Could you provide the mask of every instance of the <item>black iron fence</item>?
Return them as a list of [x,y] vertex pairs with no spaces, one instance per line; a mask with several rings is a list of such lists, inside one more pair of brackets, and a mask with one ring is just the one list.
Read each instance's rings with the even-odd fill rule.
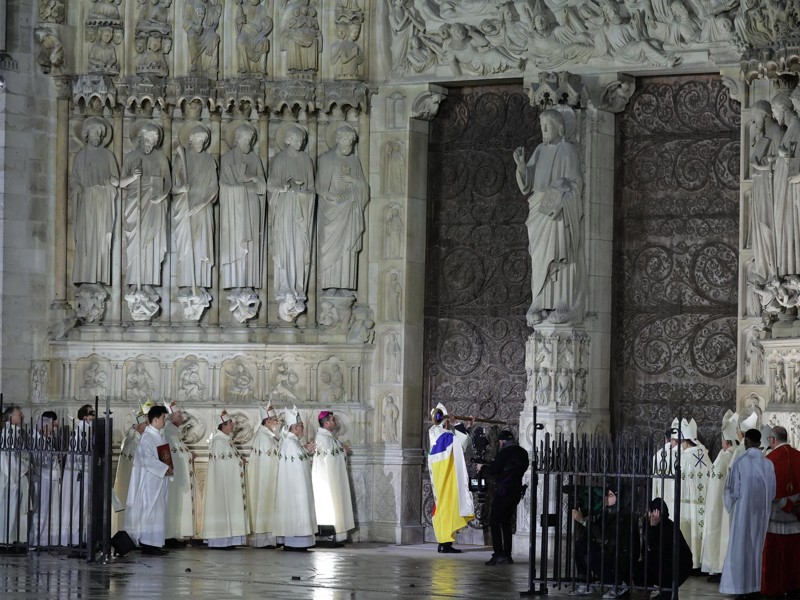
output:
[[[76,422],[74,426],[55,427],[50,419],[39,419],[29,424],[12,412],[6,416],[0,432],[0,551],[12,552],[64,548],[70,555],[83,557],[90,561],[110,554],[111,468],[112,419],[107,405],[103,418]],[[7,412],[0,394],[0,416]]]
[[[527,509],[531,519],[529,574],[529,590],[522,595],[544,595],[551,587],[577,596],[603,589],[606,598],[624,596],[631,590],[658,590],[674,600],[678,600],[678,587],[687,574],[686,557],[681,555],[680,511],[681,485],[680,462],[680,431],[676,450],[660,439],[621,436],[613,439],[606,435],[555,435],[541,433],[542,425],[538,425],[531,457],[531,482]],[[650,509],[654,498],[662,498],[669,509],[659,511],[659,520]]]

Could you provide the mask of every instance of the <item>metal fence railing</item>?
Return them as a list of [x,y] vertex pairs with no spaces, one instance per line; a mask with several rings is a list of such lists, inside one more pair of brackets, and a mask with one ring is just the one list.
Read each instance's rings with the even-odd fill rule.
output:
[[[83,557],[90,561],[110,554],[111,466],[112,419],[108,404],[103,418],[80,421],[73,427],[56,427],[45,418],[30,424],[15,416],[13,408],[0,429],[0,551],[12,552],[64,548],[73,556]],[[0,415],[8,412],[4,406],[0,394]]]
[[[531,517],[529,588],[523,595],[544,595],[550,587],[575,594],[589,593],[599,589],[622,596],[629,590],[660,590],[677,600],[680,581],[680,501],[681,495],[680,452],[652,439],[621,436],[612,440],[608,435],[552,435],[547,432],[534,435],[534,447],[531,456],[531,482],[527,508]],[[659,496],[674,507],[674,512],[652,527],[649,519],[650,502]],[[534,431],[543,429],[534,410]],[[678,431],[678,449],[682,440]],[[667,548],[671,555],[663,555]]]

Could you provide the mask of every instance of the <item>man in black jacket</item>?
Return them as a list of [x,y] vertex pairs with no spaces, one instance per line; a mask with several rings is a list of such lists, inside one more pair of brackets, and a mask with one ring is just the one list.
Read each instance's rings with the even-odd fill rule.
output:
[[493,555],[485,564],[489,566],[513,562],[511,557],[512,549],[512,522],[516,511],[516,507],[524,494],[522,479],[529,466],[528,452],[514,443],[514,437],[511,431],[503,429],[498,436],[500,449],[492,463],[478,466],[479,472],[485,476],[492,477],[495,483],[494,494],[491,505],[489,522],[493,545]]
[[[643,523],[643,536],[646,546],[643,558],[636,565],[635,579],[637,584],[659,586],[661,591],[653,600],[670,600],[672,588],[673,569],[673,556],[675,524],[669,517],[669,510],[667,504],[660,498],[655,498],[649,505],[648,519]],[[679,559],[677,581],[679,587],[692,573],[693,560],[692,552],[681,531],[677,529],[679,549]]]

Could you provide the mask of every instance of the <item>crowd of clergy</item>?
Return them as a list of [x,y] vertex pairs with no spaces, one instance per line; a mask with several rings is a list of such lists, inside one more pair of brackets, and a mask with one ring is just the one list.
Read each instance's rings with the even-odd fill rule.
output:
[[[341,545],[355,527],[347,466],[348,447],[337,439],[338,422],[331,411],[321,411],[318,416],[319,428],[314,442],[303,443],[305,428],[297,408],[285,408],[282,421],[272,406],[259,407],[261,421],[255,432],[249,459],[244,456],[233,441],[234,421],[224,409],[218,416],[217,430],[208,438],[209,454],[204,497],[200,500],[194,472],[194,455],[181,440],[180,429],[185,417],[174,401],[168,406],[156,406],[140,412],[147,420],[134,426],[124,441],[115,480],[114,493],[124,511],[122,526],[118,524],[146,554],[164,554],[166,546],[183,546],[188,540],[201,539],[211,548],[226,549],[248,544],[255,547],[302,551],[316,545],[317,534],[322,534],[331,545]],[[164,461],[163,445],[168,444],[170,459]]]
[[[232,439],[234,421],[224,409],[217,417],[217,428],[208,439],[209,457],[204,495],[200,496],[195,471],[195,455],[180,438],[185,414],[174,402],[162,405],[145,404],[134,413],[135,421],[122,442],[112,493],[112,535],[122,531],[147,554],[164,555],[168,546],[180,547],[191,541],[204,541],[212,548],[230,548],[247,544],[256,547],[303,551],[315,545],[319,533],[320,542],[338,547],[355,527],[347,464],[348,447],[337,439],[338,422],[332,411],[318,413],[319,428],[315,441],[303,443],[305,428],[297,408],[285,408],[282,420],[272,406],[259,407],[261,421],[255,432],[249,457],[244,456]],[[53,465],[33,465],[25,453],[8,451],[21,437],[25,414],[16,406],[5,409],[0,448],[0,498],[12,498],[13,502],[0,502],[0,544],[76,545],[85,542],[89,492],[82,484],[89,478],[89,466],[67,452],[66,460],[55,460]],[[44,412],[32,435],[50,439],[57,425],[55,413]],[[95,412],[89,404],[80,409],[73,437],[89,428]],[[33,511],[34,532],[27,532],[27,509]],[[46,470],[46,478],[36,470]]]
[[[673,464],[680,465],[680,511],[679,526],[691,552],[694,573],[706,573],[710,582],[720,582],[720,593],[733,595],[740,599],[800,593],[800,488],[800,452],[789,445],[787,430],[781,426],[759,425],[759,415],[755,412],[743,419],[729,410],[723,418],[721,429],[722,448],[712,463],[707,449],[697,437],[697,426],[694,420],[673,421],[664,448],[654,458],[656,473],[662,473]],[[663,499],[666,511],[675,515],[675,479],[657,478],[652,495]]]

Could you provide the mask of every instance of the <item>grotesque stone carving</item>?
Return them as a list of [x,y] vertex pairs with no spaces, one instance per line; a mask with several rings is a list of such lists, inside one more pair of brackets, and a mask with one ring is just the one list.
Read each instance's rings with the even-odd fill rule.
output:
[[233,295],[237,295],[240,290],[251,296],[256,295],[252,288],[260,288],[262,284],[263,225],[265,205],[266,181],[261,160],[253,150],[257,137],[255,128],[247,122],[230,124],[227,131],[228,144],[232,148],[222,157],[220,169],[221,283],[222,289],[234,289]]
[[622,112],[625,108],[630,98],[633,94],[635,90],[635,80],[631,77],[625,77],[610,83],[604,89],[600,108],[614,113]]
[[416,98],[412,107],[411,117],[415,118],[430,121],[434,119],[438,113],[440,103],[444,100],[445,96],[440,93],[426,91],[422,93]]
[[52,72],[58,75],[65,61],[65,56],[63,46],[56,31],[52,28],[47,26],[39,26],[34,31],[34,37],[39,47],[39,53],[37,59],[43,73],[48,74]]
[[212,268],[214,264],[214,203],[217,199],[219,191],[216,162],[207,150],[211,137],[208,127],[198,123],[187,123],[180,129],[178,146],[173,162],[173,234],[176,251],[176,282],[180,289],[179,296],[187,319],[197,321],[210,300],[210,296],[204,288],[212,288]]
[[150,121],[135,123],[131,130],[131,139],[136,147],[127,154],[123,162],[121,181],[123,208],[123,228],[125,260],[124,281],[127,285],[136,287],[125,296],[135,320],[146,320],[153,317],[157,311],[158,296],[151,286],[161,286],[161,267],[167,248],[167,199],[170,193],[171,181],[169,162],[162,152],[153,152],[161,146],[162,132],[161,127]]
[[222,14],[222,5],[220,0],[187,0],[184,5],[184,16],[183,27],[186,32],[190,65],[190,71],[192,75],[204,75],[212,79],[216,79],[218,74],[218,50],[220,37],[217,31]]
[[236,0],[238,5],[236,20],[237,35],[236,44],[238,55],[238,72],[242,74],[267,75],[267,58],[270,47],[269,36],[273,29],[273,21],[269,15],[268,0]]
[[91,323],[100,321],[104,317],[106,306],[106,301],[109,295],[103,285],[97,284],[82,284],[76,292],[75,297],[75,314],[83,323]]
[[119,172],[115,156],[105,147],[111,140],[111,128],[102,117],[89,117],[82,124],[80,133],[85,146],[75,155],[70,183],[75,214],[74,228],[75,244],[72,279],[74,283],[111,284],[112,245],[119,183]]
[[292,0],[286,4],[285,13],[286,17],[282,28],[283,42],[282,49],[287,52],[287,69],[289,73],[308,76],[314,75],[318,69],[319,54],[322,50],[322,36],[320,30],[317,9],[309,0]]
[[533,326],[545,319],[559,323],[580,323],[583,318],[583,281],[582,220],[583,216],[582,177],[578,155],[572,143],[566,140],[564,118],[560,112],[546,109],[539,115],[544,140],[535,150],[527,164],[524,159],[524,147],[514,151],[514,159],[517,166],[517,180],[521,191],[530,195],[528,202],[530,210],[527,224],[532,262],[531,283],[533,300],[527,314],[528,325]]
[[330,150],[320,157],[316,182],[316,190],[319,197],[319,252],[321,287],[325,290],[353,290],[357,289],[358,255],[361,249],[364,230],[364,211],[369,198],[368,184],[363,172],[361,161],[355,153],[357,133],[350,125],[344,124],[335,128],[335,143]]
[[307,286],[311,257],[315,202],[315,188],[313,164],[309,154],[303,150],[306,145],[307,137],[306,131],[299,125],[295,124],[278,133],[278,144],[285,147],[272,161],[267,185],[269,194],[270,242],[274,264],[274,277],[275,297],[279,304],[278,311],[280,318],[290,322],[306,310]]

